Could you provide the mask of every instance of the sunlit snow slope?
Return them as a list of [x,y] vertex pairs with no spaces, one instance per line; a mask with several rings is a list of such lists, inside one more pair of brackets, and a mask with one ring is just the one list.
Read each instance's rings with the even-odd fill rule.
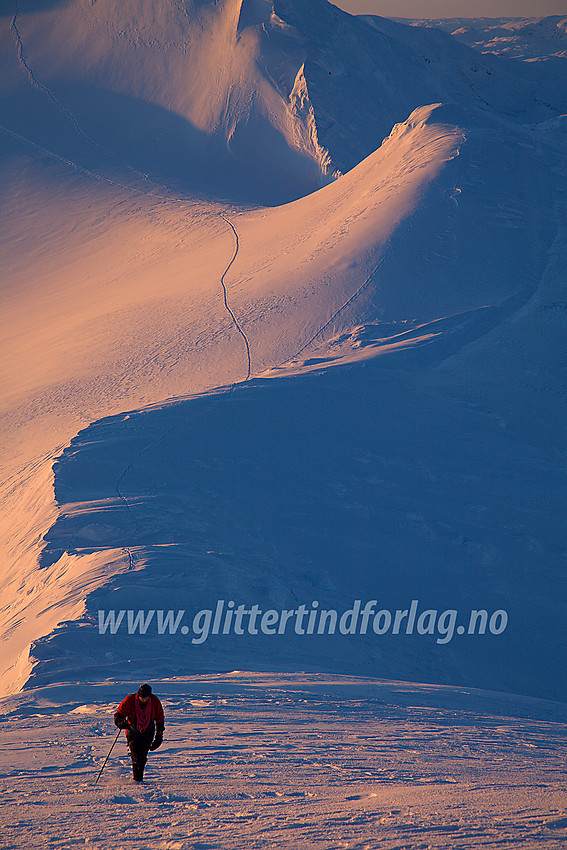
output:
[[0,751],[0,804],[3,846],[8,849],[93,845],[115,850],[140,850],[140,846],[169,847],[277,848],[311,850],[342,846],[468,850],[474,846],[490,850],[515,850],[519,847],[561,850],[565,847],[566,705],[532,698],[463,688],[376,680],[333,674],[233,672],[226,674],[201,674],[153,682],[164,706],[167,727],[163,746],[149,757],[142,786],[130,784],[130,757],[122,734],[95,785],[113,737],[113,712],[132,682],[73,683],[46,686],[0,700],[4,742]]
[[[563,368],[565,310],[564,154],[565,70],[479,54],[440,32],[351,17],[325,2],[292,0],[19,2],[0,13],[0,103],[2,362],[2,610],[2,690],[13,693],[29,682],[246,668],[331,670],[476,685],[565,697],[565,677],[547,665],[559,654],[565,619]],[[508,610],[509,628],[502,636],[464,636],[442,645],[432,636],[220,636],[196,648],[180,636],[97,634],[97,610],[213,607],[218,599],[277,608],[348,605],[360,597],[396,609],[418,599],[431,608]]]

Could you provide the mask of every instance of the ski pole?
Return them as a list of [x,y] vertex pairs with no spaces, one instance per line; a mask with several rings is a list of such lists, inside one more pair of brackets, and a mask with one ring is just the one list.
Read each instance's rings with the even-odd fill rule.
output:
[[101,775],[113,749],[115,745],[122,730],[118,728],[118,731],[113,743],[105,760],[100,770],[96,780],[94,784],[98,784],[97,783]]

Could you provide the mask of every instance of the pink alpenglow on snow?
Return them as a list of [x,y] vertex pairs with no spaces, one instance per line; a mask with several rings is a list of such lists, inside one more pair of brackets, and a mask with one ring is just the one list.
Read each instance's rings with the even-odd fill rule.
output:
[[[555,24],[553,56],[541,53],[550,20],[515,28],[515,40],[533,46],[527,61],[476,50],[460,34],[373,17],[353,18],[325,1],[284,0],[36,2],[20,0],[0,15],[1,307],[2,577],[0,689],[5,694],[62,681],[134,680],[240,668],[299,669],[465,685],[563,699],[566,693],[560,650],[564,626],[565,499],[563,382],[564,169],[567,74],[558,44],[565,32]],[[455,634],[445,643],[436,634],[316,634],[210,635],[198,645],[172,634],[164,657],[161,635],[98,632],[99,610],[213,610],[217,599],[232,599],[267,610],[295,610],[303,598],[339,612],[346,601],[376,599],[389,612],[416,598],[426,611],[504,611],[508,620],[502,634]]]
[[372,15],[354,17],[323,0],[16,0],[0,7],[0,639],[0,706],[6,734],[0,753],[0,818],[6,847],[92,844],[107,848],[301,847],[564,848],[566,607],[565,336],[567,70],[564,19],[402,22]]

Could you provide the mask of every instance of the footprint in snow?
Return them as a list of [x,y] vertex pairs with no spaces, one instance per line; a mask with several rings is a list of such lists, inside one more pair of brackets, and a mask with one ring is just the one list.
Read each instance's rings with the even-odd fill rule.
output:
[[140,802],[134,798],[130,796],[124,795],[113,795],[108,801],[113,803],[128,804],[132,804]]

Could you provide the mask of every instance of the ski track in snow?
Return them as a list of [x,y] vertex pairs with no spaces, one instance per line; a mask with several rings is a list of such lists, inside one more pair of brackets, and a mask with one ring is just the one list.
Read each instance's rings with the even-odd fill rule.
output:
[[[27,61],[24,45],[17,23],[17,19],[20,13],[19,0],[14,0],[15,6],[15,13],[10,27],[16,40],[18,59],[24,69],[31,84],[47,95],[54,102],[56,106],[68,116],[81,136],[91,144],[103,150],[131,171],[143,179],[167,191],[167,187],[156,184],[150,178],[148,174],[144,174],[119,156],[109,148],[93,139],[83,130],[75,116],[53,93],[50,89],[40,81]],[[235,238],[235,249],[232,257],[221,277],[220,281],[223,291],[224,304],[235,326],[245,343],[247,356],[247,372],[245,380],[250,379],[252,369],[250,345],[247,337],[229,304],[227,288],[225,282],[226,277],[237,257],[239,252],[239,237],[236,229],[233,224],[222,212],[218,214],[231,229]],[[0,128],[14,137],[30,144],[45,153],[72,167],[98,179],[130,191],[139,191],[143,196],[154,197],[179,203],[180,198],[166,197],[135,189],[108,179],[89,170],[84,169],[72,162],[40,146],[5,127],[0,124]]]
[[17,19],[20,13],[19,0],[14,0],[15,12],[11,26],[11,30],[15,36],[18,60],[25,72],[31,85],[39,90],[49,97],[59,110],[66,114],[79,134],[90,144],[104,151],[122,165],[145,180],[149,180],[149,176],[141,172],[119,156],[106,146],[95,140],[84,131],[76,117],[70,109],[63,104],[47,86],[40,81],[28,62],[22,37],[17,23]]
[[[32,147],[52,159],[86,176],[90,177],[114,187],[142,196],[156,198],[163,201],[172,201],[178,204],[181,199],[154,193],[125,184],[102,175],[84,167],[75,162],[64,157],[44,147],[14,131],[4,125],[0,124],[0,130],[10,135],[14,138]],[[149,177],[137,171],[146,181],[149,181]],[[158,188],[159,184],[151,183]],[[168,191],[167,187],[159,187],[164,189]]]
[[[153,197],[179,204],[183,199],[153,193],[115,181],[85,168],[45,148],[0,124],[0,129],[17,139],[32,146],[43,153],[80,172],[111,185],[145,197]],[[250,380],[252,369],[251,354],[249,341],[241,325],[229,304],[226,283],[226,277],[238,255],[240,246],[238,232],[227,216],[219,212],[218,216],[230,227],[235,239],[235,247],[234,252],[220,279],[225,307],[234,325],[244,341],[246,349],[247,367],[245,381]],[[103,148],[85,134],[72,114],[52,94],[45,86],[38,82],[25,60],[25,56],[20,34],[16,24],[18,9],[11,25],[17,36],[20,57],[28,72],[30,80],[49,96],[57,105],[71,117],[76,127],[89,142]],[[117,480],[115,487],[117,495],[127,510],[130,524],[135,532],[139,529],[139,525],[127,498],[121,489],[121,484],[134,464],[130,464],[123,471]],[[163,440],[174,428],[170,428],[144,448],[137,459],[140,460],[146,452]],[[130,569],[135,569],[135,558],[130,549],[126,547],[125,552],[128,556]],[[143,174],[116,156],[121,162],[148,182],[149,176]],[[231,385],[227,394],[223,394],[223,399],[231,395],[240,381]],[[106,151],[114,156],[113,152],[104,147]],[[158,186],[166,191],[168,187]]]
[[[153,182],[151,178],[120,158],[111,150],[95,141],[85,133],[73,113],[40,81],[28,62],[18,23],[20,10],[19,3],[15,0],[16,9],[11,28],[16,44],[19,62],[26,73],[29,84],[43,93],[72,121],[74,129],[91,145],[95,145],[145,181],[145,185],[167,193],[172,190]],[[210,212],[210,218],[219,216],[231,230],[235,240],[235,246],[230,259],[220,278],[224,306],[232,324],[243,340],[246,348],[247,362],[246,378],[216,391],[217,397],[205,413],[209,414],[233,395],[236,389],[250,379],[252,374],[252,362],[250,344],[242,324],[231,307],[227,278],[239,254],[241,238],[235,226],[229,218],[230,210],[225,212]],[[324,323],[293,357],[297,357],[313,344],[332,324],[370,285],[389,256],[427,211],[422,207],[411,213],[392,235],[381,258],[372,269],[364,281],[326,322],[324,318],[331,310],[325,312],[322,319]],[[130,472],[146,454],[163,441],[177,428],[175,424],[154,437],[122,471],[116,479],[115,487],[116,495],[127,512],[129,524],[134,532],[142,532],[143,523],[136,518],[136,495],[127,495],[125,483]],[[62,157],[1,125],[2,130],[48,156],[80,172],[124,190],[163,201],[168,200],[180,206],[188,203],[181,195],[174,197],[125,185],[83,168],[76,163]],[[138,564],[135,547],[124,546],[122,550],[129,560],[130,569],[135,569]],[[451,198],[458,207],[456,194],[461,192],[460,162],[459,158],[457,181]],[[226,334],[227,320],[221,323],[221,332]],[[313,323],[308,333],[318,327],[318,323]],[[217,280],[218,272],[213,270],[213,280]],[[197,413],[196,419],[206,414]],[[116,469],[111,480],[118,474]],[[467,80],[471,88],[473,84]]]
[[290,359],[292,360],[296,358],[312,345],[315,341],[326,329],[330,327],[337,317],[349,306],[364,292],[376,275],[379,270],[389,257],[393,249],[413,228],[418,217],[422,216],[422,211],[418,211],[417,215],[411,217],[409,222],[405,228],[397,231],[395,235],[390,241],[382,256],[365,280],[353,294],[331,317]]
[[[368,287],[380,269],[390,256],[395,248],[411,231],[427,210],[422,206],[417,212],[411,215],[405,228],[399,227],[389,241],[383,254],[363,283],[358,288],[353,294],[331,317],[289,360],[294,360],[310,347],[326,329],[330,327],[337,317],[353,303]],[[461,192],[460,186],[462,181],[462,169],[460,155],[460,148],[456,152],[457,174],[456,184],[454,190],[455,195]],[[457,207],[459,202],[455,201]]]
[[246,347],[247,359],[247,374],[245,380],[249,380],[251,376],[252,365],[250,347],[248,339],[239,322],[229,304],[227,288],[225,282],[226,277],[230,269],[238,256],[240,244],[238,234],[233,224],[222,212],[219,216],[230,226],[235,238],[235,248],[233,256],[221,278],[221,284],[223,291],[224,304],[231,317],[234,324],[244,341]]
[[[183,203],[183,199],[156,194],[112,180],[85,168],[43,147],[0,124],[0,129],[15,138],[31,146],[52,158],[86,175],[111,185],[145,197],[152,197],[173,202],[177,204]],[[225,307],[234,325],[243,339],[246,347],[247,361],[247,371],[245,381],[250,380],[252,367],[249,341],[239,322],[229,304],[228,295],[225,279],[239,252],[239,238],[236,228],[223,213],[217,214],[230,226],[236,241],[234,253],[220,279],[223,292],[223,299]],[[117,480],[115,487],[118,497],[125,507],[128,513],[130,523],[134,531],[139,530],[139,526],[128,500],[121,489],[121,483],[131,469],[133,464],[129,464],[123,471]],[[142,450],[138,457],[139,461],[146,452],[163,440],[174,428],[170,428]],[[125,552],[129,558],[130,569],[135,569],[135,558],[130,549],[126,547]],[[222,399],[229,397],[240,382],[235,382],[230,387],[227,394],[223,394]],[[149,180],[148,176],[142,174],[132,167],[132,171]],[[222,402],[219,400],[212,409]],[[167,187],[159,186],[166,191]]]
[[54,102],[56,106],[66,114],[70,119],[79,133],[90,142],[94,143],[85,133],[80,126],[72,112],[63,105],[51,91],[50,89],[40,82],[27,60],[24,46],[20,31],[17,23],[17,19],[20,14],[19,0],[14,0],[15,12],[11,25],[11,30],[15,37],[18,60],[25,72],[31,85],[44,93]]
[[[239,322],[229,304],[227,288],[225,281],[227,275],[238,256],[240,244],[237,230],[229,219],[223,214],[219,212],[219,216],[230,226],[235,238],[235,249],[232,257],[220,279],[223,292],[223,299],[225,307],[234,325],[243,339],[246,347],[247,359],[247,373],[244,381],[233,383],[227,392],[223,393],[217,401],[211,408],[209,412],[216,409],[218,405],[229,399],[238,385],[250,379],[252,367],[249,341]],[[116,493],[128,512],[129,522],[134,532],[138,532],[140,528],[128,499],[122,491],[121,484],[135,464],[140,461],[147,452],[159,444],[176,429],[174,425],[164,431],[161,435],[146,446],[139,454],[135,462],[128,465],[123,471],[117,480],[115,485]],[[135,569],[135,557],[127,546],[124,551],[128,554],[130,569]]]
[[4,850],[26,847],[96,845],[113,850],[216,850],[280,848],[316,850],[438,850],[564,848],[567,834],[565,706],[486,692],[324,676],[231,673],[160,682],[154,687],[164,704],[166,723],[165,744],[149,757],[143,786],[132,785],[130,759],[121,735],[98,783],[94,784],[115,735],[111,717],[119,700],[136,686],[132,683],[56,687],[26,693],[2,705],[5,734],[0,756],[0,795]]
[[[154,188],[167,192],[171,191],[170,187],[165,186],[152,180],[149,175],[141,171],[117,154],[113,150],[89,136],[83,129],[73,112],[60,101],[49,88],[40,81],[28,62],[20,30],[17,24],[17,19],[20,13],[19,0],[15,0],[15,12],[11,25],[11,30],[14,35],[18,59],[31,85],[46,95],[71,121],[76,130],[88,143],[111,156],[114,160]],[[107,177],[90,169],[84,167],[40,145],[5,126],[0,124],[0,129],[51,158],[87,176],[132,193],[178,204],[182,201],[185,205],[196,206],[195,202],[191,202],[179,196],[165,195],[161,192],[157,193],[125,184]]]
[[[20,12],[19,1],[15,0],[15,12],[11,26],[16,42],[18,58],[32,86],[36,87],[52,100],[58,108],[68,116],[78,133],[89,143],[103,150],[133,173],[152,185],[168,191],[167,187],[156,184],[148,175],[141,172],[110,149],[90,137],[82,128],[72,111],[62,104],[49,88],[40,81],[27,61],[24,45],[17,21]],[[96,179],[117,187],[149,197],[155,197],[179,204],[182,199],[141,190],[116,182],[83,167],[50,151],[4,126],[0,124],[0,129],[65,164]],[[240,246],[238,233],[232,222],[222,212],[219,216],[230,227],[235,239],[235,247],[233,255],[220,279],[225,307],[234,325],[245,342],[247,361],[246,381],[250,379],[252,370],[251,354],[249,341],[241,325],[230,306],[225,280],[238,255]],[[140,528],[129,501],[121,489],[121,484],[132,467],[130,463],[123,471],[116,482],[116,493],[128,512],[129,522],[135,532]],[[142,450],[138,458],[139,461],[146,452],[163,440],[174,429],[170,428]],[[124,548],[129,560],[130,569],[135,569],[135,558],[130,548]],[[238,382],[230,387],[228,395],[232,394]]]
[[[0,129],[20,141],[33,147],[46,155],[79,172],[113,186],[144,197],[151,197],[176,203],[185,203],[181,198],[157,194],[121,183],[96,173],[77,164],[44,147],[0,124]],[[245,381],[250,380],[252,368],[250,347],[248,339],[228,302],[228,293],[225,281],[227,275],[239,253],[239,237],[236,229],[230,220],[223,214],[219,212],[218,216],[224,220],[230,227],[235,237],[235,249],[232,257],[220,279],[223,292],[223,299],[225,307],[231,318],[232,322],[243,339],[246,347],[247,361],[247,371]],[[121,488],[121,484],[134,464],[129,464],[123,471],[117,480],[115,487],[118,498],[124,505],[128,513],[130,525],[134,531],[138,531],[140,527],[131,506]],[[153,447],[160,443],[174,429],[170,428],[143,449],[137,459],[139,460]],[[211,409],[215,409],[218,404],[231,395],[240,382],[235,382]],[[130,569],[135,569],[136,560],[130,548],[124,548],[129,560]],[[149,177],[131,167],[131,170],[149,181]],[[41,84],[40,88],[50,94]],[[166,191],[167,187],[158,186]],[[73,123],[80,129],[76,121]]]

